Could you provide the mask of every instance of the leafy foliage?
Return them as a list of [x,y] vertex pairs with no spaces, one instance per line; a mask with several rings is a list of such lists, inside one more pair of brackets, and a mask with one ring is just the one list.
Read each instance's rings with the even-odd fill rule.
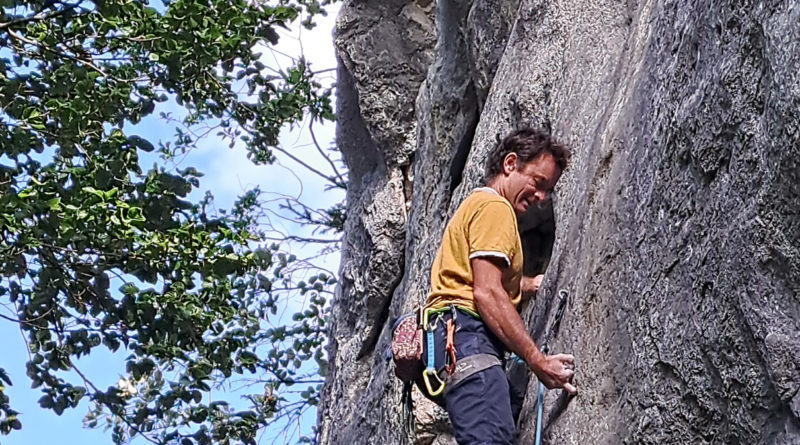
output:
[[[243,195],[231,212],[214,212],[211,195],[195,203],[189,197],[203,175],[192,167],[172,172],[162,165],[143,172],[139,157],[157,149],[166,158],[194,147],[200,136],[180,128],[173,141],[155,143],[144,136],[130,133],[137,123],[173,101],[185,109],[184,129],[204,123],[234,144],[243,144],[255,163],[272,163],[280,129],[307,116],[319,120],[333,118],[328,92],[320,87],[304,59],[288,70],[271,70],[260,61],[258,51],[278,42],[276,29],[298,20],[311,27],[314,14],[325,13],[318,1],[175,0],[155,7],[140,1],[2,0],[0,18],[0,206],[0,298],[15,307],[15,316],[2,316],[20,325],[32,357],[25,368],[33,387],[43,391],[38,404],[59,414],[88,397],[93,407],[85,422],[90,426],[108,425],[117,444],[139,434],[155,443],[255,443],[256,433],[288,408],[281,389],[301,383],[305,361],[314,360],[324,370],[325,293],[336,280],[320,271],[306,282],[295,283],[296,259],[279,244],[256,248],[265,237],[258,229],[259,190]],[[126,376],[115,386],[99,388],[77,367],[77,360],[99,347],[126,351]],[[263,394],[249,395],[250,408],[242,411],[214,398],[226,378],[247,374],[266,384]],[[277,294],[295,286],[311,303],[287,325],[264,330],[265,321],[277,318]],[[10,377],[0,368],[0,434],[22,427],[2,390]],[[336,233],[345,218],[339,205],[318,220],[305,210],[293,210]],[[300,404],[316,404],[316,386],[303,391]],[[339,173],[332,185],[343,188],[344,180]]]
[[6,371],[0,368],[0,434],[7,434],[13,430],[17,430],[21,428],[21,423],[17,416],[18,412],[17,412],[10,408],[9,401],[9,397],[4,393],[5,385],[11,386],[11,381]]

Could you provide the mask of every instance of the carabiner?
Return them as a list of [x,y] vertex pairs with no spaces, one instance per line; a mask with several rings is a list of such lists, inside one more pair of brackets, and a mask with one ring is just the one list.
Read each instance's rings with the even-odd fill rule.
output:
[[428,331],[432,331],[436,329],[436,325],[439,319],[435,319],[432,321],[430,321],[430,316],[432,312],[435,315],[439,315],[441,319],[440,310],[425,309],[423,312],[423,317],[422,322],[423,330]]
[[[442,393],[445,387],[445,382],[441,380],[441,379],[435,369],[431,367],[427,367],[423,372],[423,380],[429,395],[432,397],[436,397]],[[432,374],[438,382],[439,387],[435,390],[432,388],[429,375]]]

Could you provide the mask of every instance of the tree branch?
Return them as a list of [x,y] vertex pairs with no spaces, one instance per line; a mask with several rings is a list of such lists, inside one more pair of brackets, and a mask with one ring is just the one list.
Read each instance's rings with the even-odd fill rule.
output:
[[304,237],[292,235],[281,238],[277,237],[263,237],[267,240],[278,241],[295,241],[307,243],[318,243],[329,244],[338,243],[342,240],[338,239],[327,239]]
[[272,148],[284,154],[307,169],[338,187],[342,187],[336,180],[336,179],[329,176],[316,169],[298,158],[290,153],[288,151],[277,146]]
[[[145,439],[154,444],[159,445],[160,442],[152,438],[147,435],[134,425],[127,419],[125,415],[118,415],[119,418],[130,428]],[[70,363],[71,368],[81,377],[85,384],[93,389],[97,393],[102,392],[77,368],[74,364]]]
[[63,9],[56,10],[45,14],[43,10],[32,16],[15,19],[5,23],[0,23],[0,30],[4,30],[16,25],[22,24],[34,21],[42,21],[51,19],[63,14],[79,6],[80,2],[68,5]]
[[321,147],[316,138],[315,134],[313,130],[313,120],[309,124],[309,131],[314,145],[322,157],[330,164],[332,168],[334,173],[338,179],[340,184],[340,187],[346,189],[346,182],[336,167],[334,163]]
[[90,61],[59,51],[23,36],[8,28],[7,32],[12,39],[34,46],[58,56],[66,58],[82,64],[94,70],[106,79],[110,78],[103,70]]

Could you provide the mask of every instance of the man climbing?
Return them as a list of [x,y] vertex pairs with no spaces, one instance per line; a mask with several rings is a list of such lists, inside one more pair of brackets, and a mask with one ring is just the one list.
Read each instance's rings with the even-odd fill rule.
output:
[[544,356],[529,335],[516,309],[523,295],[537,290],[542,277],[523,277],[522,247],[516,219],[531,207],[543,202],[552,191],[570,157],[569,150],[546,134],[529,128],[524,128],[510,134],[495,147],[489,158],[485,178],[486,186],[477,189],[463,201],[447,225],[431,270],[431,288],[425,307],[429,326],[434,326],[435,369],[444,377],[448,377],[443,398],[459,444],[512,444],[516,435],[509,384],[500,362],[506,350],[514,351],[547,388],[562,388],[575,395],[576,389],[570,382],[574,372],[573,356],[565,354]]

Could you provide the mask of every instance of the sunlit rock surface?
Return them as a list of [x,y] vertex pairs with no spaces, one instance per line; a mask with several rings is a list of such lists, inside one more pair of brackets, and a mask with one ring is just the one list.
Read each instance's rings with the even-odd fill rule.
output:
[[[441,412],[419,405],[415,433],[405,426],[399,385],[386,358],[392,320],[425,298],[430,264],[447,218],[480,181],[486,156],[499,137],[523,123],[545,128],[574,149],[573,163],[561,180],[552,208],[538,209],[521,222],[530,274],[548,267],[542,291],[522,311],[531,333],[540,342],[553,316],[556,291],[569,291],[568,309],[551,349],[576,355],[579,396],[568,402],[559,391],[549,391],[545,400],[544,443],[573,444],[795,444],[800,443],[800,111],[800,6],[796,2],[686,1],[361,1],[345,1],[335,35],[339,54],[338,141],[350,169],[347,222],[339,287],[332,312],[331,366],[320,409],[320,439],[323,444],[453,443]],[[519,427],[521,443],[533,443],[535,384],[532,378]]]

